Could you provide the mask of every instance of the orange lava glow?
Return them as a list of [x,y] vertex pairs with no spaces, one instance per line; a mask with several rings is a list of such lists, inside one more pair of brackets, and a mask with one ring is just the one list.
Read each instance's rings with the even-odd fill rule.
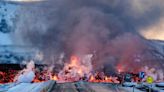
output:
[[59,78],[55,75],[51,77],[53,78],[51,80],[57,81],[58,79]]
[[17,71],[13,70],[8,70],[10,71],[7,71],[3,72],[5,71],[0,71],[0,84],[6,83],[10,83],[13,82],[14,78],[15,74],[16,76]]
[[97,82],[110,83],[120,83],[117,79],[117,77],[111,77],[103,75],[98,75],[101,73],[96,73],[95,75],[91,75],[88,81],[89,82]]
[[[81,59],[84,59],[74,55],[70,57],[70,63],[66,63],[63,69],[64,70],[62,70],[57,74],[49,70],[44,70],[39,72],[35,71],[35,75],[36,75],[34,80],[32,81],[35,82],[41,82],[49,80],[53,80],[59,82],[57,83],[64,82],[70,82],[81,81],[96,82],[100,82],[115,83],[119,83],[119,82],[116,77],[107,76],[102,72],[91,73],[92,69],[93,68],[89,66],[89,67],[85,64],[83,63],[86,62]],[[14,75],[15,77],[18,71],[16,71],[15,75],[14,73],[13,75],[11,71],[9,73],[1,72],[0,73],[0,78],[3,78],[0,81],[0,83],[4,83],[13,82]],[[91,63],[87,63],[89,65],[91,65]],[[121,72],[121,70],[117,70],[120,72]],[[88,60],[87,62],[89,62]],[[86,61],[86,58],[85,59]]]
[[78,65],[78,61],[79,61],[78,57],[74,56],[71,56],[71,61],[70,66],[77,66]]

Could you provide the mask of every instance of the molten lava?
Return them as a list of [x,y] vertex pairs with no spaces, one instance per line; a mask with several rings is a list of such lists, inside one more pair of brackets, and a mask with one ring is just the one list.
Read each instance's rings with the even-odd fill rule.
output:
[[16,76],[17,71],[15,70],[7,70],[5,71],[0,71],[0,84],[4,83],[8,83],[13,82],[14,78],[15,74]]
[[117,79],[117,77],[109,77],[104,75],[104,73],[96,73],[95,75],[91,75],[88,81],[91,82],[101,82],[114,83],[120,83]]
[[91,73],[92,71],[92,64],[91,59],[92,55],[84,56],[85,57],[80,57],[73,55],[75,56],[71,56],[70,61],[70,63],[69,64],[65,64],[65,65],[62,71],[60,72],[59,73],[57,76],[54,76],[53,80],[56,80],[58,82],[71,82],[83,80],[83,81],[94,82],[110,82],[119,83],[119,80],[118,82],[117,77],[109,77],[104,75],[106,74],[102,73],[98,73],[100,72],[95,73]]
[[[51,68],[46,70],[40,71],[35,71],[35,80],[34,78],[33,82],[40,82],[50,80],[54,80],[58,82],[70,82],[81,81],[96,82],[106,82],[119,83],[118,79],[117,77],[105,76],[106,75],[102,72],[99,72],[93,73],[91,58],[92,58],[92,55],[87,55],[79,57],[74,55],[70,57],[70,59],[69,63],[65,63],[65,64],[62,70],[57,74],[51,71],[54,70]],[[17,71],[16,70],[14,75],[11,71],[8,73],[4,72],[0,72],[0,79],[1,77],[0,83],[4,83],[13,82],[14,76],[19,72]]]
[[54,75],[55,76],[52,76],[51,80],[57,81],[58,80],[58,76]]

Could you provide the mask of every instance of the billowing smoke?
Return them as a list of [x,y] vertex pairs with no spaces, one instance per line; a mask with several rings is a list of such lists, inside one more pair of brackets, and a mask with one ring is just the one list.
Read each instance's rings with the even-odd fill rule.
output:
[[[151,60],[147,60],[147,58],[157,58],[148,50],[152,47],[149,47],[146,40],[139,35],[139,31],[143,28],[151,25],[162,17],[163,17],[163,0],[127,0],[121,1],[123,0],[50,0],[46,2],[26,4],[21,7],[17,12],[18,13],[16,31],[15,37],[17,37],[18,41],[28,45],[30,44],[44,52],[44,61],[49,64],[53,62],[54,64],[59,61],[59,57],[63,52],[67,58],[74,54],[74,55],[78,55],[93,54],[93,65],[95,70],[102,70],[107,72],[111,70],[119,70],[130,71],[139,69],[140,67],[148,64],[149,66],[155,65],[159,66],[160,64],[157,62],[152,62]],[[130,66],[134,68],[130,68]]]

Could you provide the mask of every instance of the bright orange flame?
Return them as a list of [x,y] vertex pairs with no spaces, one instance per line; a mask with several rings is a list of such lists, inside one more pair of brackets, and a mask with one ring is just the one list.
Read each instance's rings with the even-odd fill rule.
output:
[[[40,82],[49,80],[53,80],[59,82],[59,83],[62,82],[71,82],[83,80],[88,80],[88,82],[98,82],[115,83],[120,83],[118,82],[116,77],[114,77],[104,76],[106,75],[102,72],[91,73],[90,68],[89,70],[87,65],[86,67],[83,63],[83,58],[78,57],[74,55],[75,56],[71,56],[70,61],[70,63],[69,64],[65,64],[65,65],[62,71],[55,75],[56,74],[51,71],[44,71],[40,73],[38,71],[36,74],[36,78],[32,81],[35,82]],[[6,78],[7,77],[3,77],[7,74],[3,72],[0,72],[0,77]],[[123,71],[121,69],[123,68],[119,67],[118,70],[119,72]],[[0,80],[0,83],[4,83],[4,82]],[[12,80],[8,81],[11,82],[12,82]],[[40,79],[41,78],[43,79]]]
[[105,78],[105,80],[108,80],[109,79],[106,75]]
[[33,82],[37,83],[38,82],[42,82],[42,81],[37,79],[36,77],[33,81]]
[[80,65],[80,60],[77,56],[73,55],[72,57],[71,55],[71,63],[67,66],[76,68],[77,72],[80,76],[83,75],[83,69]]
[[55,74],[52,78],[52,80],[53,80],[57,81],[58,79],[58,78]]
[[92,74],[89,80],[91,82],[93,82],[95,79],[93,75]]
[[94,75],[91,75],[90,80],[89,78],[89,82],[104,82],[113,83],[113,81],[112,77],[104,76],[106,75],[100,76],[99,73],[96,73],[95,77]]
[[77,56],[71,56],[71,64],[69,65],[73,66],[77,66],[78,64],[78,63],[79,60]]

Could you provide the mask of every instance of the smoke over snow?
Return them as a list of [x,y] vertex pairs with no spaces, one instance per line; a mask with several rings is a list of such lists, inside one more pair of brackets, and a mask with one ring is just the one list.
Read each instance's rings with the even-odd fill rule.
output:
[[[18,39],[18,43],[21,42],[25,44],[30,44],[44,52],[44,62],[49,63],[47,64],[59,62],[59,57],[61,53],[65,53],[65,57],[69,57],[72,55],[76,55],[93,54],[93,64],[96,70],[101,70],[102,67],[105,71],[114,70],[118,68],[123,70],[132,71],[126,67],[130,66],[134,68],[132,69],[134,70],[138,69],[145,65],[156,66],[161,66],[160,63],[147,60],[148,57],[157,58],[148,52],[150,47],[146,44],[146,40],[142,37],[140,35],[141,30],[147,27],[152,25],[160,20],[164,15],[163,8],[164,1],[162,0],[107,0],[47,0],[49,1],[38,3],[33,3],[22,6],[17,12],[18,15],[17,18],[16,32],[14,36]],[[107,68],[104,64],[109,66]]]

